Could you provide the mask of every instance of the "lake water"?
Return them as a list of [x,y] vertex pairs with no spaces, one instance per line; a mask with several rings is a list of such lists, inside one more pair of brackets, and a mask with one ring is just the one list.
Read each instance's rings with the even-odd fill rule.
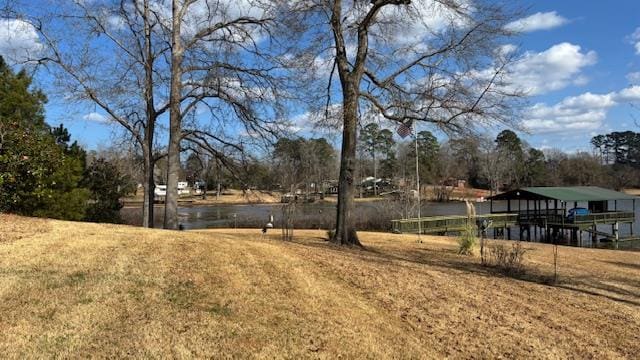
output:
[[[179,208],[179,221],[185,229],[229,228],[238,227],[260,228],[266,224],[272,215],[274,220],[274,226],[278,228],[282,218],[282,204],[255,204],[251,205],[227,205],[185,206]],[[413,217],[417,213],[416,208],[410,209],[403,208],[401,203],[390,201],[357,202],[354,214],[357,228],[362,230],[381,231],[391,231],[391,219],[399,219],[408,211]],[[334,227],[336,206],[332,203],[297,204],[294,222],[296,228],[319,229],[330,229]],[[421,207],[421,216],[454,215],[465,215],[467,206],[462,202],[450,202],[446,203],[424,202]],[[127,223],[140,225],[140,208],[126,208],[121,211]],[[486,214],[491,212],[490,202],[474,203],[477,214]],[[619,201],[617,205],[618,210],[633,211],[633,205],[631,201]],[[162,207],[157,207],[155,223],[159,228],[162,224]],[[631,233],[628,225],[621,225],[619,230],[620,236],[627,236]],[[494,210],[506,210],[506,202],[494,202]],[[602,225],[598,230],[604,232],[611,233],[611,225]],[[512,239],[517,239],[519,235],[519,229],[515,228],[511,232]],[[588,234],[584,234],[584,243],[588,246],[590,240]],[[640,224],[640,212],[636,212],[636,223]],[[512,209],[515,213],[518,209],[517,204],[512,203]],[[586,203],[578,203],[578,206],[587,207]],[[522,210],[526,210],[526,205],[522,202]],[[614,209],[613,201],[608,208]],[[640,228],[636,228],[633,233],[637,234]],[[633,244],[633,247],[640,247],[640,244]]]
[[[183,206],[179,208],[179,222],[187,229],[225,228],[230,227],[262,227],[273,216],[276,226],[282,218],[282,204],[260,204],[238,205]],[[392,201],[369,201],[367,202],[357,202],[354,216],[362,229],[373,230],[386,230],[391,228],[390,220],[402,218],[404,213],[417,214],[416,208],[403,208],[402,204]],[[295,222],[297,227],[304,228],[327,228],[332,227],[335,220],[336,205],[334,203],[321,202],[296,205]],[[432,203],[424,202],[421,207],[421,216],[448,215],[465,214],[465,204],[460,202],[438,203]],[[139,207],[129,207],[121,210],[126,223],[136,225],[141,224],[141,211]],[[478,214],[489,212],[489,203],[477,203]],[[156,226],[162,226],[162,207],[156,207]]]
[[[179,210],[179,220],[187,229],[195,229],[242,226],[264,225],[272,215],[276,224],[282,217],[282,204],[257,204],[255,205],[233,205],[184,207]],[[357,203],[355,213],[356,221],[368,224],[367,230],[383,230],[390,229],[390,220],[402,218],[402,212],[399,206],[391,205],[387,202],[377,201]],[[329,203],[297,204],[295,220],[301,227],[314,228],[328,228],[335,220],[336,205]],[[448,203],[425,203],[421,208],[421,216],[450,215],[457,215],[464,214],[466,210],[465,204],[460,202],[452,202]],[[476,207],[479,214],[489,213],[489,203],[477,203]]]

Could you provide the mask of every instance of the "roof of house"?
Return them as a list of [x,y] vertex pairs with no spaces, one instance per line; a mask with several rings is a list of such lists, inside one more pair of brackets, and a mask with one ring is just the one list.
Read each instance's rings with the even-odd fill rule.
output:
[[595,201],[618,200],[630,200],[637,199],[637,197],[620,192],[593,186],[576,186],[574,187],[528,187],[514,190],[499,194],[489,198],[491,200],[549,200],[572,201]]

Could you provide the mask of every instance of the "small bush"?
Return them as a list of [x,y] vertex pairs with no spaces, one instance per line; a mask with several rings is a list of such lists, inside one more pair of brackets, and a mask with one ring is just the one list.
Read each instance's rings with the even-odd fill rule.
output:
[[331,229],[333,230],[328,230],[327,233],[327,238],[328,236],[327,240],[330,241],[332,240],[335,235],[335,229]]
[[476,227],[469,223],[462,232],[458,240],[459,245],[458,254],[465,255],[471,255],[475,246],[476,246],[477,240],[476,231]]
[[492,264],[508,275],[521,275],[525,273],[524,263],[526,250],[522,247],[521,242],[517,241],[510,246],[510,247],[504,244],[494,244],[489,247],[489,251]]
[[467,222],[465,228],[462,232],[458,240],[459,245],[458,254],[465,255],[470,255],[473,253],[473,249],[476,245],[477,241],[477,228],[475,224],[476,214],[475,206],[469,201],[465,201],[467,210]]

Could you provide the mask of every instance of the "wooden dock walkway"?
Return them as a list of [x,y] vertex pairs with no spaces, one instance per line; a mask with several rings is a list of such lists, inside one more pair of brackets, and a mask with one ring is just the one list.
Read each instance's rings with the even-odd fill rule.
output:
[[[423,233],[428,234],[452,232],[456,232],[464,230],[468,223],[468,216],[452,215],[450,216],[436,216],[396,220],[392,220],[392,231],[395,233],[418,233],[419,223]],[[517,225],[518,214],[487,214],[476,216],[475,221],[478,222],[484,220],[489,221],[489,228],[504,228]]]

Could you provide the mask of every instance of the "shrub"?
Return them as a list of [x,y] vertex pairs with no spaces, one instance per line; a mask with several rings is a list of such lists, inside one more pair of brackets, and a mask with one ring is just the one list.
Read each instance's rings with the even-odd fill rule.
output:
[[458,239],[459,248],[458,250],[458,254],[465,255],[471,255],[475,246],[477,242],[476,232],[476,228],[472,223],[468,223],[465,228],[462,232]]
[[89,189],[91,200],[87,208],[85,220],[95,222],[105,222],[118,223],[122,222],[120,215],[120,210],[123,206],[119,199],[123,196],[133,187],[131,181],[125,176],[121,174],[116,166],[104,159],[100,158],[95,160],[86,168],[83,181],[84,186]]
[[460,236],[458,240],[459,245],[458,254],[465,255],[471,255],[475,246],[477,242],[477,228],[475,224],[476,214],[475,206],[471,203],[469,201],[465,201],[467,210],[467,220],[466,225]]
[[489,247],[489,251],[492,263],[495,266],[508,275],[521,275],[525,273],[525,268],[524,263],[526,250],[522,246],[520,241],[516,241],[510,247],[504,244],[494,244]]

